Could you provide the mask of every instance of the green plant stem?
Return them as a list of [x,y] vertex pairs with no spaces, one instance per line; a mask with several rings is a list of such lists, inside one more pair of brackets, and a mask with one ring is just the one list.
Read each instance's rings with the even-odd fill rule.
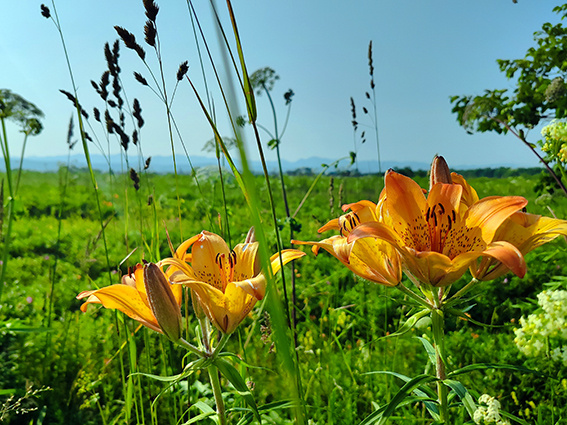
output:
[[[6,275],[7,265],[9,258],[9,248],[11,240],[11,234],[13,218],[14,191],[13,189],[10,158],[6,126],[4,118],[0,119],[2,130],[2,138],[0,141],[4,158],[6,171],[6,175],[8,183],[8,189],[9,197],[8,201],[7,224],[7,230],[3,240],[2,267],[0,274],[0,302],[1,302],[5,276]],[[3,204],[3,199],[0,200]]]
[[445,345],[444,341],[445,337],[444,315],[443,310],[439,308],[436,308],[431,311],[432,326],[434,343],[435,348],[436,362],[437,389],[440,417],[440,424],[450,424],[448,409],[447,388],[443,381],[446,379],[445,349]]
[[226,425],[226,413],[223,399],[222,398],[222,390],[220,384],[218,369],[215,366],[211,365],[207,369],[209,375],[217,409],[217,412],[220,425]]
[[476,278],[472,278],[471,281],[458,291],[452,296],[450,298],[447,302],[444,303],[445,307],[449,307],[453,305],[463,296],[475,286],[479,282]]
[[409,297],[420,304],[424,306],[424,307],[431,308],[431,306],[427,301],[427,300],[422,298],[414,292],[405,286],[400,282],[396,287],[396,288]]
[[[264,83],[261,84],[269,100],[272,111],[274,123],[274,129],[276,144],[276,151],[278,164],[280,183],[281,181],[282,195],[290,231],[290,240],[294,239],[293,225],[291,219],[289,205],[286,190],[279,146],[280,142],[278,127],[277,116],[274,103],[268,89]],[[293,260],[291,263],[291,324],[293,331],[295,345],[298,346],[296,327],[297,327],[296,300],[296,286],[295,263]]]
[[181,337],[177,342],[177,344],[196,354],[201,357],[206,357],[206,353],[205,353]]
[[14,192],[17,194],[19,187],[23,166],[23,162],[25,150],[29,133],[25,132],[22,149],[21,153],[20,158],[17,176],[16,179],[16,184]]

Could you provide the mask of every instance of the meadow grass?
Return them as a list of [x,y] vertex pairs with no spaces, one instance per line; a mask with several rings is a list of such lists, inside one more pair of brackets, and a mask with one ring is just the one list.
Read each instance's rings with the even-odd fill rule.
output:
[[[340,205],[365,199],[376,201],[384,185],[382,176],[285,176],[271,177],[265,163],[256,102],[231,2],[227,1],[228,22],[224,24],[213,6],[223,51],[220,58],[213,58],[209,46],[214,37],[203,33],[195,7],[188,1],[188,15],[198,47],[205,89],[196,86],[185,62],[181,63],[174,80],[164,73],[157,4],[143,1],[146,17],[142,43],[127,28],[115,27],[119,39],[104,46],[107,68],[93,85],[101,103],[92,109],[80,103],[62,26],[52,0],[51,10],[42,4],[42,16],[51,19],[61,37],[70,76],[71,91],[61,91],[72,102],[88,170],[61,168],[58,173],[21,172],[17,197],[8,197],[9,218],[4,243],[3,285],[0,315],[0,419],[16,423],[158,424],[231,423],[315,424],[432,423],[431,410],[446,423],[472,423],[462,404],[469,408],[483,393],[495,396],[516,422],[558,423],[565,418],[566,383],[564,366],[547,359],[526,359],[513,344],[513,329],[522,315],[533,312],[535,296],[556,276],[565,275],[565,242],[560,240],[528,256],[529,272],[523,280],[511,275],[477,286],[470,301],[476,305],[460,317],[447,317],[443,323],[448,369],[459,376],[448,388],[437,381],[438,399],[435,390],[435,365],[429,361],[439,343],[438,326],[424,316],[411,327],[403,326],[415,311],[406,295],[358,278],[327,254],[305,256],[284,269],[276,280],[271,274],[270,254],[276,251],[283,266],[283,249],[291,239],[315,240],[318,228],[340,214]],[[156,262],[173,255],[172,248],[204,230],[220,234],[232,246],[243,241],[253,225],[259,245],[259,260],[267,276],[267,293],[230,337],[211,330],[202,310],[207,301],[186,289],[182,306],[182,331],[159,310],[148,296],[159,329],[167,338],[120,313],[91,307],[86,314],[80,313],[79,293],[116,284],[140,261]],[[172,157],[180,147],[187,152],[172,106],[179,84],[189,86],[211,129],[219,169],[213,173],[195,169],[191,175],[180,175],[174,159],[171,175],[152,174],[151,161],[144,158],[142,147],[144,120],[139,101],[127,95],[119,61],[121,45],[138,58],[141,71],[134,74],[136,82],[149,90],[163,107]],[[515,194],[530,200],[530,212],[567,216],[565,198],[554,196],[538,197],[533,190],[537,177],[523,175],[501,179],[470,179],[480,196]],[[90,164],[90,149],[109,155],[111,143],[119,143],[123,157],[122,170],[95,171]],[[263,177],[250,173],[241,121],[248,122],[263,168]],[[216,120],[220,108],[228,117],[241,167],[237,167]],[[369,57],[374,131],[379,149],[371,47]],[[214,108],[208,87],[216,82],[221,107]],[[275,117],[272,147],[278,148],[282,137]],[[427,175],[415,177],[423,189],[428,186]],[[9,164],[8,141],[3,137],[4,159]],[[228,82],[221,82],[220,68],[230,73]],[[137,161],[132,162],[128,149],[136,151]],[[455,282],[455,290],[465,286],[466,280]],[[171,292],[167,283],[157,288]],[[12,182],[10,166],[5,177]],[[562,279],[550,285],[562,286]]]
[[[113,217],[107,227],[111,270],[107,270],[88,172],[72,171],[67,190],[70,195],[61,209],[61,241],[56,240],[64,168],[58,174],[23,172],[10,254],[12,258],[4,291],[6,297],[1,312],[3,369],[1,387],[22,396],[28,387],[49,389],[23,401],[25,408],[39,407],[38,411],[9,416],[10,423],[28,423],[44,411],[43,423],[69,423],[78,419],[85,423],[124,422],[124,406],[138,404],[129,423],[184,423],[200,414],[199,401],[213,407],[211,387],[198,371],[167,390],[168,384],[130,373],[139,372],[168,376],[181,372],[183,353],[164,338],[125,317],[94,308],[82,315],[75,295],[84,289],[106,285],[108,271],[118,282],[120,274],[126,273],[126,264],[118,267],[128,250],[143,239],[134,228],[127,243],[124,231],[125,213],[118,207],[124,194],[111,189],[109,174],[98,174],[104,217]],[[384,338],[398,329],[409,311],[397,293],[359,279],[323,253],[316,258],[310,255],[297,262],[298,366],[302,381],[305,410],[312,423],[359,423],[378,406],[391,399],[402,383],[399,379],[379,371],[388,371],[410,376],[428,369],[426,356],[417,337],[427,332],[427,322],[401,337]],[[565,415],[561,400],[565,400],[564,369],[546,359],[526,359],[513,344],[513,324],[534,308],[530,301],[554,275],[564,275],[564,241],[559,241],[528,256],[529,273],[523,280],[509,276],[481,286],[470,318],[493,326],[488,329],[460,319],[448,321],[447,346],[453,368],[479,363],[507,363],[558,376],[556,381],[540,375],[503,370],[472,372],[462,380],[473,394],[487,393],[498,396],[505,409],[529,421],[541,416],[540,423]],[[241,356],[240,371],[249,381],[258,406],[267,406],[263,418],[265,423],[291,423],[295,420],[289,409],[289,392],[281,387],[280,369],[273,345],[268,316],[259,308],[239,329],[226,348]],[[199,182],[210,198],[205,200],[195,195],[195,183],[190,176],[178,176],[181,191],[171,191],[174,175],[151,175],[155,192],[160,194],[152,204],[130,212],[130,224],[154,208],[166,224],[177,221],[177,195],[181,201],[184,229],[194,235],[210,225],[202,208],[209,208],[213,216],[224,209],[218,175]],[[383,184],[380,176],[349,177],[323,176],[297,217],[302,226],[296,237],[311,238],[322,223],[334,216],[329,205],[329,182],[343,186],[343,202],[373,197]],[[545,212],[550,205],[558,215],[565,214],[567,204],[561,197],[546,205],[535,201],[532,176],[501,179],[473,179],[469,182],[482,193],[519,193],[534,201],[529,206],[532,213]],[[235,182],[228,179],[226,201],[235,240],[242,240],[250,224]],[[390,419],[394,423],[430,423],[427,414],[418,403],[405,405]],[[285,177],[291,205],[300,202],[311,176]],[[230,419],[242,417],[237,406],[244,407],[234,392],[224,392]],[[49,300],[53,302],[50,349],[46,350],[46,317]],[[54,258],[58,258],[56,293],[49,291]],[[186,325],[189,336],[197,324],[189,311]],[[169,253],[162,227],[159,254]],[[269,204],[261,204],[262,215],[269,217]],[[175,225],[168,226],[172,239],[178,238]],[[129,187],[128,196],[135,198],[135,188]],[[465,423],[468,419],[463,415],[454,423]],[[285,213],[280,202],[277,213]],[[129,379],[134,379],[131,391],[128,387]],[[272,233],[271,249],[276,246]]]

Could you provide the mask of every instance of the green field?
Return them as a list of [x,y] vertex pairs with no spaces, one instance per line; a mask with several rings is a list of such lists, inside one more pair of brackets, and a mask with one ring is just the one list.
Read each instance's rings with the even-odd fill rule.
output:
[[[242,242],[252,222],[244,199],[234,179],[225,177],[226,211],[218,175],[197,173],[197,177],[143,174],[138,192],[127,175],[97,174],[101,211],[100,216],[89,173],[63,168],[57,173],[24,172],[15,206],[9,260],[0,305],[0,415],[6,423],[81,424],[137,423],[182,424],[203,415],[202,423],[214,423],[205,406],[216,407],[206,372],[200,369],[178,381],[164,382],[141,374],[176,376],[193,358],[163,337],[120,313],[92,306],[82,314],[76,295],[82,291],[120,282],[120,276],[141,259],[152,261],[170,255],[166,235],[167,230],[174,246],[205,229],[228,236],[224,218],[228,212],[231,245]],[[405,382],[395,373],[410,377],[433,372],[419,336],[429,338],[430,322],[421,320],[406,334],[385,338],[400,329],[410,311],[401,292],[360,279],[325,252],[316,257],[307,249],[308,255],[296,262],[297,345],[293,359],[300,383],[303,411],[310,424],[356,424],[394,398]],[[565,241],[561,238],[527,255],[528,273],[522,280],[511,274],[475,288],[468,320],[448,316],[446,346],[448,369],[455,370],[468,365],[484,363],[511,365],[508,369],[493,368],[468,372],[457,377],[475,399],[486,393],[499,399],[503,409],[529,424],[567,423],[567,367],[545,356],[525,357],[514,343],[514,330],[521,318],[535,311],[537,294],[547,288],[564,289],[567,272]],[[269,316],[260,301],[230,339],[225,350],[237,354],[232,363],[248,383],[264,423],[295,423],[297,419],[290,390],[283,383],[288,372],[277,355]],[[323,176],[295,217],[301,228],[293,237],[299,240],[318,240],[317,228],[342,213],[339,205],[365,199],[376,201],[383,186],[382,176]],[[538,176],[518,176],[499,179],[482,177],[468,179],[480,196],[517,194],[529,199],[528,212],[567,217],[567,199],[557,196],[537,196],[533,190]],[[392,424],[432,423],[423,403],[416,397],[401,404],[389,419]],[[221,381],[230,423],[246,423],[247,405],[224,377]],[[272,253],[277,249],[264,180],[257,176],[259,209]],[[290,210],[295,211],[315,177],[311,176],[285,177]],[[185,339],[197,345],[196,321],[189,301],[182,305]],[[272,183],[284,246],[289,247],[289,233],[277,178]],[[462,406],[450,408],[454,424],[472,423]],[[281,277],[271,289],[284,298]],[[290,268],[286,268],[286,292],[290,298]],[[427,177],[417,178],[422,187],[427,187]],[[468,281],[466,276],[453,286],[458,288]]]

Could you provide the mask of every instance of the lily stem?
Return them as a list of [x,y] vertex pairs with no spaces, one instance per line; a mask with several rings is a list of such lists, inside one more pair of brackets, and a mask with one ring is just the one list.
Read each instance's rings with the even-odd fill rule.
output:
[[211,365],[207,369],[208,371],[217,409],[218,416],[220,425],[226,425],[226,413],[224,403],[222,396],[222,390],[220,384],[218,369],[215,366]]
[[436,370],[438,399],[440,414],[440,424],[450,424],[448,409],[447,388],[444,382],[446,378],[446,367],[445,344],[444,342],[445,332],[444,313],[441,306],[441,308],[436,308],[431,311],[432,327],[436,358]]
[[202,358],[207,356],[207,354],[200,350],[196,347],[181,337],[177,342],[177,344],[178,344]]
[[405,286],[400,282],[396,287],[399,290],[412,299],[425,307],[430,308],[431,308],[431,306],[426,299],[422,298],[410,289]]
[[472,278],[471,281],[458,291],[446,302],[443,304],[447,307],[451,306],[470,290],[479,282],[476,278]]

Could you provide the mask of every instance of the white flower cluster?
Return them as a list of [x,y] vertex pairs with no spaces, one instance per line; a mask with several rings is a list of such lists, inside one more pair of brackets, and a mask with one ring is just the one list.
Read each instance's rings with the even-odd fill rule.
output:
[[474,420],[476,424],[482,424],[511,425],[508,421],[502,418],[500,414],[500,402],[487,394],[484,394],[478,399],[479,405],[473,416],[473,421]]
[[520,319],[520,323],[521,327],[514,330],[516,336],[514,341],[521,352],[530,357],[549,354],[551,358],[562,363],[567,366],[567,291],[563,290],[547,290],[538,294],[538,303],[540,307],[536,312]]
[[476,424],[489,425],[487,424],[504,425],[510,425],[509,421],[502,418],[500,414],[500,408],[501,406],[498,400],[484,393],[478,400],[479,405],[476,411],[474,412],[473,419]]
[[550,124],[544,127],[541,132],[544,139],[542,146],[542,150],[547,153],[557,156],[557,159],[562,162],[567,162],[567,122],[553,120]]

